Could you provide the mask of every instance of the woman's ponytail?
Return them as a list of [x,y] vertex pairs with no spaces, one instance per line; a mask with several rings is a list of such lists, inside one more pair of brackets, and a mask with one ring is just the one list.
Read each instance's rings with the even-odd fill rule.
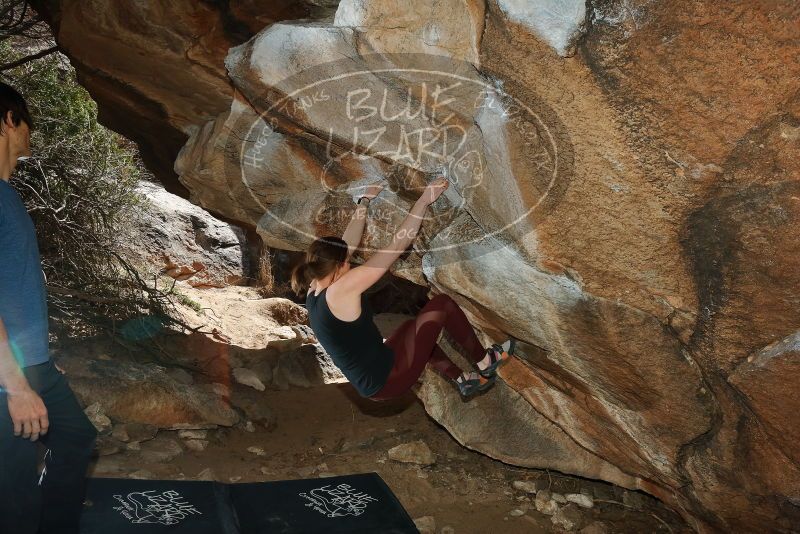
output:
[[297,295],[302,295],[309,286],[310,282],[308,279],[308,263],[304,260],[292,270],[290,281],[292,289]]
[[303,261],[292,269],[290,280],[292,290],[298,295],[303,295],[313,279],[323,279],[348,260],[348,245],[342,238],[327,236],[316,239],[310,246]]

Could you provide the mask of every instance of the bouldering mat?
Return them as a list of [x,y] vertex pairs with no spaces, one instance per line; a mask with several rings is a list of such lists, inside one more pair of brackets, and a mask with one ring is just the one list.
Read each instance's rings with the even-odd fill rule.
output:
[[81,534],[187,534],[350,533],[379,533],[395,534],[418,533],[411,519],[390,489],[376,472],[325,478],[232,484],[196,481],[137,480],[102,478],[88,478],[86,503],[81,519]]

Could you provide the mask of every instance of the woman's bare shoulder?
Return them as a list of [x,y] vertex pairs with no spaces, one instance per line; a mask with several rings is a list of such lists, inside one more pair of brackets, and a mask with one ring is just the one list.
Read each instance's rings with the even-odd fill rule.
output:
[[326,294],[325,299],[331,312],[339,319],[345,321],[352,321],[358,318],[361,313],[361,294],[352,291],[348,293],[342,285],[334,283],[325,288]]

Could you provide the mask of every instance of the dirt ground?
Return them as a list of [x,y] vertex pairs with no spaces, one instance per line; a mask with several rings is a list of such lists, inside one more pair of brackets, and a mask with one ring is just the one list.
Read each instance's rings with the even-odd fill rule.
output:
[[[420,401],[410,392],[402,398],[382,403],[376,403],[359,397],[349,384],[333,384],[309,389],[269,390],[262,393],[264,402],[277,414],[276,424],[269,429],[257,425],[252,433],[241,427],[208,431],[210,443],[204,451],[186,450],[176,458],[164,463],[143,463],[137,451],[131,450],[99,458],[92,466],[92,476],[173,479],[195,479],[204,469],[211,468],[217,480],[228,482],[253,482],[318,477],[320,473],[349,474],[375,471],[384,479],[412,517],[433,516],[438,534],[563,532],[551,523],[550,517],[537,512],[533,503],[534,496],[513,488],[512,483],[518,480],[536,480],[561,494],[589,490],[595,497],[595,507],[583,511],[588,523],[600,521],[613,533],[691,532],[678,516],[655,500],[638,492],[634,494],[642,510],[623,504],[623,490],[612,485],[545,471],[513,467],[464,448],[426,414]],[[435,465],[425,467],[387,459],[387,451],[395,445],[422,439],[435,454]],[[159,437],[169,436],[180,442],[177,431],[160,431]],[[248,447],[259,447],[265,452],[261,456],[247,451]],[[524,512],[520,515],[511,515],[512,510]]]

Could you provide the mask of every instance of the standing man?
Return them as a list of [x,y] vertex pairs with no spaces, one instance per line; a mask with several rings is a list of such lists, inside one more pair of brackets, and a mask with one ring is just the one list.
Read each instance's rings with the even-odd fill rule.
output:
[[[45,287],[34,226],[21,199],[8,182],[20,156],[30,156],[30,115],[23,97],[9,85],[0,82],[0,534],[76,534],[85,491],[85,476],[97,431],[84,414],[64,376],[55,366],[48,354],[48,318]],[[37,441],[46,445],[45,466],[40,477],[37,473]]]

